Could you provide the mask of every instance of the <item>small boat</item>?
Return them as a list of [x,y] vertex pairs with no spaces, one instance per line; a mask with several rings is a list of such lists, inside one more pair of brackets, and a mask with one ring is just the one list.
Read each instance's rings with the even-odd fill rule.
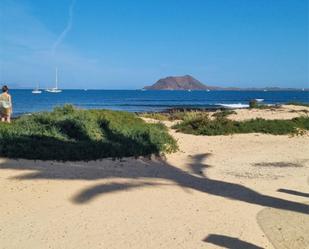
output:
[[188,92],[191,92],[191,89],[188,89]]
[[265,100],[263,99],[254,99],[258,102],[263,102]]
[[51,89],[46,89],[46,92],[53,93],[61,93],[62,91],[62,90],[55,88],[49,88]]
[[34,89],[32,92],[32,94],[41,94],[42,92],[42,91],[38,89]]
[[205,90],[208,92],[210,92],[210,90],[208,89]]
[[37,85],[37,87],[31,92],[34,94],[40,94],[43,92],[39,89],[39,85]]
[[58,68],[56,68],[56,74],[55,83],[55,87],[53,88],[46,89],[46,92],[53,93],[59,93],[63,91],[60,89],[58,89]]

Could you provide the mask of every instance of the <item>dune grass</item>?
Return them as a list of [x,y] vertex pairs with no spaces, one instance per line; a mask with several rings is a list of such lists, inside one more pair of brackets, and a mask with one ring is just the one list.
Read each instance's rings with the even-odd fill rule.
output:
[[300,106],[309,107],[309,103],[294,102],[290,102],[285,105],[291,105]]
[[225,110],[222,110],[213,114],[212,117],[219,118],[224,118],[229,117],[227,116],[234,114],[238,114],[233,110],[223,109]]
[[236,121],[230,120],[225,117],[216,117],[215,119],[211,119],[208,115],[203,115],[205,116],[201,116],[183,121],[177,124],[172,127],[178,131],[185,133],[199,135],[224,135],[244,133],[264,133],[277,135],[294,134],[303,134],[305,130],[309,130],[309,117],[307,116],[298,117],[291,120],[275,120],[255,119],[243,121]]
[[163,113],[159,113],[153,112],[155,113],[143,113],[139,115],[140,117],[153,119],[161,121],[166,121],[170,120],[170,116],[167,114]]
[[[201,116],[205,115],[206,112],[201,110],[186,110],[182,111],[176,110],[175,111],[159,113],[146,113],[140,114],[140,116],[145,118],[149,118],[161,121],[169,121],[182,120],[186,120]],[[222,115],[226,116],[230,114],[228,110],[221,111],[223,112],[217,115]]]
[[[209,112],[197,110],[191,111],[193,110],[188,110],[190,111],[174,111],[167,113],[146,113],[140,114],[141,117],[153,119],[161,121],[170,121],[181,120],[185,121],[186,120],[190,120],[198,118],[202,118],[206,115],[207,117],[209,114]],[[229,115],[236,114],[236,112],[232,110],[224,109],[223,109],[216,112],[213,112],[212,117],[219,118],[228,117]]]
[[177,150],[177,146],[176,142],[168,133],[166,127],[161,124],[148,124],[143,121],[134,114],[123,112],[104,110],[79,110],[70,105],[59,108],[55,108],[52,112],[39,113],[28,116],[24,116],[15,120],[10,124],[0,123],[0,156],[15,158],[19,158],[49,160],[92,160],[109,157],[118,158],[128,156],[143,156],[151,154],[168,153]]

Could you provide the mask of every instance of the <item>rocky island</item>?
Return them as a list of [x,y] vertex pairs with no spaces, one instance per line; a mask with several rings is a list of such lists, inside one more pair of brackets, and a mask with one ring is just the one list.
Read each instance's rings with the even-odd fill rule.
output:
[[218,89],[218,87],[209,86],[205,85],[193,77],[189,75],[184,75],[186,76],[171,76],[164,78],[160,79],[154,84],[153,85],[144,87],[144,89],[151,90],[211,90]]
[[301,88],[303,89],[295,88],[288,88],[274,87],[252,88],[227,87],[213,86],[209,86],[202,83],[198,80],[190,75],[186,75],[182,76],[170,76],[163,78],[159,79],[157,82],[150,86],[146,86],[142,89],[147,90],[213,90],[246,91],[309,91],[309,89],[307,88]]

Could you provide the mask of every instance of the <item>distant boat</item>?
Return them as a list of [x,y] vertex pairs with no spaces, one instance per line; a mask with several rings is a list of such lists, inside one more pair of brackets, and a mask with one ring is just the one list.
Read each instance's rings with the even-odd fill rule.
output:
[[188,92],[191,92],[191,89],[188,89]]
[[208,89],[205,90],[208,92],[210,92],[210,90]]
[[39,89],[39,85],[37,85],[37,87],[31,92],[34,94],[40,94],[43,92]]
[[35,89],[31,92],[34,94],[41,94],[42,92],[42,91],[38,89]]
[[58,68],[56,68],[56,72],[55,83],[55,87],[53,88],[46,89],[46,92],[55,93],[59,93],[63,91],[60,89],[58,89]]
[[267,92],[267,90],[265,89],[262,91]]
[[263,102],[265,100],[263,99],[254,99],[258,102]]

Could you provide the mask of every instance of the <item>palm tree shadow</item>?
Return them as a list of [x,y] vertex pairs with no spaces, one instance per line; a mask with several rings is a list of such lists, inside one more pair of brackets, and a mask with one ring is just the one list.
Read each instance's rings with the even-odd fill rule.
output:
[[103,184],[92,187],[89,188],[84,190],[77,195],[71,200],[75,203],[76,203],[80,204],[85,203],[97,197],[101,194],[105,194],[113,192],[126,191],[131,189],[138,188],[146,187],[163,185],[164,184],[145,182],[141,182],[143,183],[121,183],[123,184],[117,183]]
[[214,234],[210,234],[203,240],[204,242],[209,243],[220,246],[225,248],[232,249],[238,249],[242,248],[251,249],[264,249],[251,243],[243,241],[237,238],[222,235]]
[[298,191],[286,189],[281,188],[281,189],[276,190],[279,192],[295,195],[298,196],[305,197],[309,198],[309,193],[306,193]]
[[[158,186],[151,181],[155,180],[167,180],[183,188],[195,190],[205,193],[230,199],[258,205],[308,214],[309,210],[308,205],[262,194],[242,185],[204,177],[193,175],[162,160],[138,160],[124,159],[131,160],[128,164],[119,162],[111,163],[109,166],[105,164],[91,163],[87,165],[76,163],[68,163],[64,164],[56,163],[52,165],[48,162],[33,163],[31,160],[23,164],[10,161],[0,164],[0,168],[7,168],[21,170],[31,170],[35,171],[15,178],[24,180],[29,179],[68,179],[72,180],[79,179],[87,180],[110,179],[120,178],[123,179],[140,179],[144,182],[131,184],[125,183],[100,184],[80,191],[72,200],[75,204],[84,204],[90,201],[94,198],[102,194],[123,191],[127,189],[140,188],[147,186]],[[194,169],[197,164],[201,166],[209,154],[199,154],[192,157],[188,167]],[[149,183],[144,181],[148,179]]]
[[187,165],[187,166],[192,173],[198,175],[202,175],[200,176],[206,177],[204,170],[212,167],[211,165],[207,164],[204,163],[205,159],[208,159],[211,155],[211,153],[206,153],[202,154],[198,154],[193,156],[188,156],[191,158],[192,162]]

